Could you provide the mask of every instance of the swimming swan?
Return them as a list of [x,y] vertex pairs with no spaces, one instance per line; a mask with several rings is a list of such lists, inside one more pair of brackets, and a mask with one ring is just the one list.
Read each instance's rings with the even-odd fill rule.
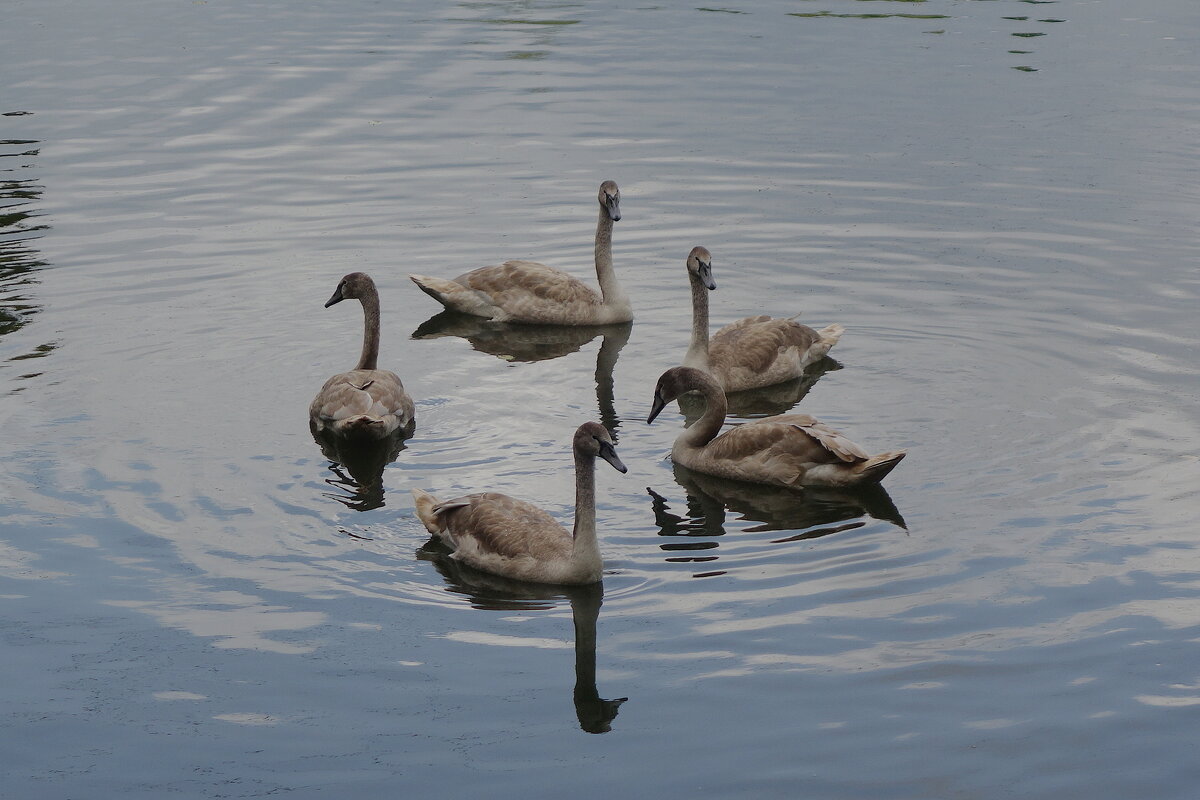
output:
[[709,320],[707,292],[716,288],[712,275],[712,259],[708,249],[699,246],[692,249],[686,261],[691,290],[693,310],[692,342],[682,364],[710,373],[727,393],[772,385],[800,377],[808,366],[824,357],[845,331],[840,324],[832,324],[818,331],[791,319],[773,318],[765,315],[745,318],[729,324],[718,331],[710,339],[708,333]]
[[353,370],[333,376],[324,385],[310,405],[310,420],[316,432],[326,431],[342,437],[381,439],[399,430],[410,429],[414,426],[414,405],[397,374],[377,368],[379,345],[379,296],[373,280],[365,273],[357,272],[344,275],[330,300],[324,304],[326,308],[345,299],[360,299],[364,313],[364,334],[361,356]]
[[668,403],[689,391],[698,390],[706,399],[706,409],[701,418],[680,434],[672,447],[672,461],[694,471],[731,479],[793,487],[812,485],[837,486],[877,483],[893,469],[905,455],[905,451],[892,451],[872,456],[856,444],[806,414],[783,414],[743,423],[718,435],[725,418],[727,406],[724,394],[714,379],[702,371],[687,367],[674,367],[659,378],[647,423],[651,423]]
[[560,584],[585,584],[600,581],[602,576],[602,560],[597,541],[595,519],[595,458],[599,456],[623,474],[627,470],[617,455],[608,431],[599,423],[587,422],[578,428],[573,439],[576,486],[576,504],[574,530],[570,533],[538,506],[497,493],[477,493],[442,502],[421,489],[413,489],[417,515],[428,531],[454,550],[450,558],[477,569],[518,580]]
[[600,294],[576,278],[560,270],[532,261],[514,260],[477,269],[450,280],[410,274],[414,283],[449,309],[502,322],[561,325],[599,325],[628,322],[633,318],[629,299],[618,283],[613,271],[611,246],[613,221],[620,220],[620,193],[615,181],[606,181],[601,184],[598,195],[599,215],[595,239],[595,265]]

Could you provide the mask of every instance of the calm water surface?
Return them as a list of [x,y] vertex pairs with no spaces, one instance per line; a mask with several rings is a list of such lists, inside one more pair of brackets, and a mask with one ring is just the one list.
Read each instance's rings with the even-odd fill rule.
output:
[[[1193,798],[1200,771],[1199,329],[1200,189],[1200,7],[1191,1],[797,0],[712,7],[528,2],[294,4],[115,0],[101,7],[55,1],[6,5],[0,60],[0,619],[4,640],[4,788],[15,797],[467,796],[513,796],[565,789],[580,797]],[[811,380],[738,403],[743,418],[799,407],[874,450],[909,450],[880,493],[770,492],[673,469],[666,454],[685,417],[673,407],[647,428],[653,381],[686,350],[690,313],[683,259],[699,243],[715,254],[714,326],[756,312],[845,324],[848,333]],[[628,475],[599,471],[604,590],[542,590],[452,571],[412,514],[409,489],[505,491],[571,516],[570,433],[587,418],[615,429]],[[614,178],[624,192],[613,257],[637,310],[634,325],[581,332],[510,330],[442,316],[407,274],[450,275],[508,258],[536,258],[589,278],[597,185]],[[356,358],[362,318],[350,305],[321,308],[344,272],[370,271],[383,293],[383,358],[418,399],[417,436],[371,463],[323,452],[307,430],[306,406],[321,383]]]

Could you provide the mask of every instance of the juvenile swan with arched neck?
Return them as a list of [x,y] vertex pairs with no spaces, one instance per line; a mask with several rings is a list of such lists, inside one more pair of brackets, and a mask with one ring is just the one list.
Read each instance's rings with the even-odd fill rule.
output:
[[727,410],[725,395],[712,376],[693,368],[675,366],[659,378],[647,423],[651,423],[668,403],[689,391],[700,391],[706,402],[705,414],[677,437],[671,452],[673,461],[694,471],[731,479],[793,487],[809,485],[840,486],[878,483],[906,456],[903,450],[870,455],[860,446],[806,414],[784,414],[745,422],[720,434]]

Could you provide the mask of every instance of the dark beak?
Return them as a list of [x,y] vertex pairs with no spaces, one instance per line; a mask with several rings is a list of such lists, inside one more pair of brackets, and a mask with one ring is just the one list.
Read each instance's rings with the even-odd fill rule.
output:
[[663,399],[661,395],[656,391],[651,412],[647,419],[647,424],[651,424],[654,420],[666,406],[667,401]]
[[324,307],[327,308],[343,300],[344,298],[342,291],[342,286],[340,283],[331,298],[326,302]]
[[712,268],[710,262],[698,261],[698,276],[705,287],[709,290],[716,290],[716,285],[712,275]]
[[599,457],[603,459],[619,472],[624,474],[628,470],[617,454],[613,445],[607,442],[599,441]]
[[619,198],[612,196],[606,196],[606,210],[611,220],[618,221],[621,219],[621,215],[619,207]]

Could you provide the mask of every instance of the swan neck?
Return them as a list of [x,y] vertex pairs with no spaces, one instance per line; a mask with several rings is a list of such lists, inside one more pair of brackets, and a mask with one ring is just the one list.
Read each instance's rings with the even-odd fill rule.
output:
[[376,370],[379,349],[380,327],[380,304],[377,292],[371,291],[360,297],[364,313],[364,333],[362,351],[356,369],[365,370]]
[[596,536],[595,513],[595,460],[593,456],[575,451],[576,508],[575,509],[573,557],[576,561],[599,559],[600,555]]
[[701,393],[705,400],[705,409],[701,417],[680,435],[679,440],[692,447],[702,447],[718,435],[724,423],[728,408],[727,402],[724,392],[715,383],[701,387],[696,387]]
[[707,370],[709,358],[709,305],[708,290],[697,276],[689,271],[689,279],[692,297],[693,319],[691,340],[685,364]]
[[595,238],[594,256],[598,284],[605,304],[610,306],[627,302],[627,298],[618,283],[613,269],[612,256],[612,240],[613,222],[605,208],[600,207]]

